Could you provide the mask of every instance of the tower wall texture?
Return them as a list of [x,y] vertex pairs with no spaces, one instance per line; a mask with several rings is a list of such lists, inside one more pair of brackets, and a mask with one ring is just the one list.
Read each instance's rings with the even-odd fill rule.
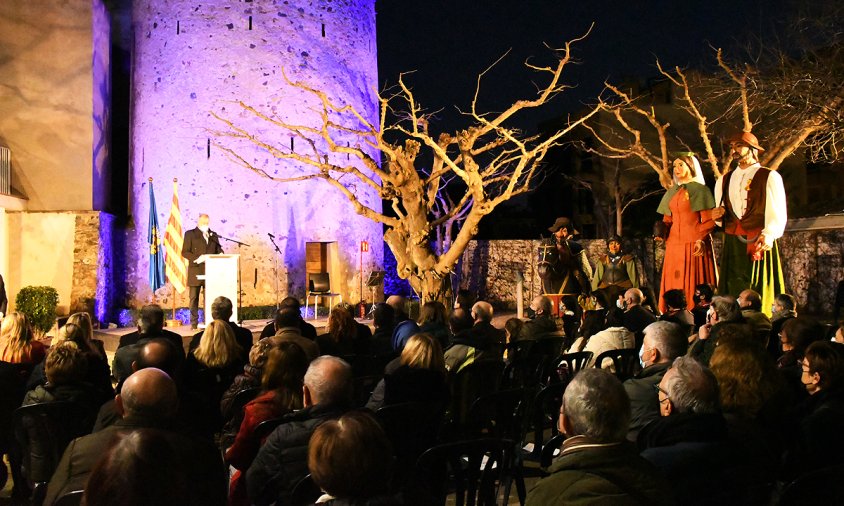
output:
[[[130,200],[132,222],[127,237],[127,287],[132,305],[149,301],[147,227],[149,208],[147,180],[153,178],[160,226],[165,228],[170,208],[173,178],[177,178],[184,230],[193,228],[199,213],[209,213],[212,231],[248,244],[240,247],[222,240],[226,253],[241,253],[243,305],[273,304],[276,300],[274,267],[275,253],[267,233],[273,234],[280,249],[278,274],[279,296],[305,296],[305,243],[309,241],[337,241],[340,253],[339,279],[332,279],[332,290],[341,292],[346,300],[359,300],[359,242],[365,240],[374,246],[364,257],[364,274],[381,264],[382,227],[358,215],[341,193],[321,180],[278,184],[234,163],[217,145],[231,148],[252,164],[280,177],[303,174],[304,165],[277,160],[265,150],[218,134],[225,126],[212,116],[212,112],[237,122],[249,131],[284,148],[290,148],[290,133],[243,113],[236,103],[240,100],[283,122],[316,126],[320,120],[314,99],[285,82],[281,69],[294,81],[302,81],[323,91],[336,102],[353,105],[376,125],[378,114],[374,0],[202,0],[135,0],[133,7],[133,41]],[[380,197],[372,188],[356,187],[362,202],[380,211]],[[157,302],[170,305],[169,287],[158,291]],[[305,142],[294,142],[294,150],[304,152]],[[187,293],[180,295],[179,304],[187,304]],[[369,156],[380,159],[374,150]]]

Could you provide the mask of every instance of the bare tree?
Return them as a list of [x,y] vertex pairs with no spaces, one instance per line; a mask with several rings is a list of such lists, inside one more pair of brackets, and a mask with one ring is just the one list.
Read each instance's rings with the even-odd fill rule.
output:
[[[316,86],[284,77],[288,84],[314,97],[318,104],[319,125],[290,124],[240,101],[241,110],[259,119],[272,129],[278,129],[304,142],[308,152],[299,152],[277,143],[275,135],[252,133],[232,119],[214,114],[226,128],[217,135],[217,145],[236,162],[262,176],[282,183],[307,180],[321,180],[335,188],[348,199],[357,213],[385,226],[385,241],[396,257],[398,276],[408,280],[423,301],[442,298],[444,281],[476,232],[480,220],[513,196],[529,191],[548,149],[559,144],[560,139],[598,111],[597,106],[576,119],[570,118],[565,127],[549,136],[530,136],[511,126],[512,118],[521,111],[541,107],[566,88],[562,80],[563,71],[572,60],[571,47],[589,33],[553,50],[554,63],[546,66],[525,62],[525,66],[547,77],[533,98],[517,100],[502,112],[481,112],[477,107],[483,77],[489,68],[478,76],[474,95],[468,111],[463,113],[470,125],[454,133],[435,133],[431,131],[432,114],[422,108],[402,74],[395,91],[379,95],[379,123],[375,124],[353,106],[338,103]],[[303,174],[278,177],[256,166],[229,144],[229,140],[246,141],[262,148],[278,159],[293,162],[292,167],[303,168]],[[391,203],[391,214],[364,203],[354,189],[361,184],[374,190],[383,200]],[[432,161],[429,170],[421,170],[425,156]],[[380,152],[383,162],[367,153],[373,150]],[[348,155],[350,162],[338,162],[338,154]],[[435,249],[431,244],[438,230],[440,234]],[[446,193],[442,188],[447,184],[456,188]],[[354,140],[346,144],[343,140],[350,137]]]
[[794,24],[796,33],[801,34],[794,46],[796,50],[788,52],[768,43],[749,44],[744,50],[744,58],[731,62],[720,48],[714,51],[716,70],[711,73],[692,72],[678,67],[666,69],[656,60],[660,76],[672,84],[676,100],[668,107],[674,119],[685,115],[686,129],[674,128],[666,119],[666,110],[653,102],[653,97],[646,94],[637,95],[606,82],[606,92],[598,102],[605,114],[597,116],[586,126],[596,143],[590,152],[609,159],[638,159],[656,172],[663,187],[668,188],[673,184],[670,171],[670,152],[676,150],[701,152],[701,159],[718,178],[730,170],[729,152],[722,139],[736,131],[753,132],[767,141],[767,150],[761,155],[761,164],[776,171],[786,159],[796,153],[803,153],[810,161],[830,161],[841,159],[844,118],[844,57],[841,53],[842,35],[839,24],[831,20],[841,21],[843,9],[839,6],[824,14],[800,15]]

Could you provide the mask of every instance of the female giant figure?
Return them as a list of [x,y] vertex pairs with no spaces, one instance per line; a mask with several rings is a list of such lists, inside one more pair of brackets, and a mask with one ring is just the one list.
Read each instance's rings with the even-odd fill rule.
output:
[[705,185],[700,165],[697,159],[690,153],[679,157],[673,162],[674,184],[663,197],[658,209],[668,230],[660,289],[659,305],[661,312],[666,310],[663,294],[670,289],[679,289],[685,292],[689,311],[693,308],[695,286],[705,283],[717,286],[717,270],[710,237],[710,233],[715,225],[712,214],[715,203],[712,193]]

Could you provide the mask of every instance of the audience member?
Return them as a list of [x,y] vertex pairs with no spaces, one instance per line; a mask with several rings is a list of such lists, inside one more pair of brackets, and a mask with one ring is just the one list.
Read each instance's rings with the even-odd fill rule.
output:
[[408,301],[404,297],[397,295],[392,295],[387,298],[386,303],[392,307],[394,311],[394,327],[391,339],[392,349],[395,352],[400,353],[408,339],[413,335],[419,332],[419,327],[416,322],[411,319],[405,310]]
[[673,362],[677,357],[685,355],[688,347],[688,341],[680,326],[674,323],[665,321],[657,321],[645,328],[643,344],[639,352],[639,357],[642,371],[633,378],[626,380],[623,384],[631,403],[631,418],[627,438],[635,442],[639,432],[646,424],[660,417],[659,403],[656,388]]
[[316,342],[303,336],[298,323],[301,319],[299,311],[291,308],[283,308],[276,315],[274,324],[276,329],[275,335],[270,338],[272,343],[276,345],[282,342],[287,341],[293,342],[301,347],[311,361],[320,356],[320,350]]
[[695,289],[693,297],[694,301],[694,306],[691,311],[694,317],[695,331],[697,331],[702,325],[706,324],[707,315],[712,299],[714,295],[714,291],[711,285],[704,283],[695,286]]
[[526,506],[537,506],[571,504],[599,504],[603,502],[621,504],[674,504],[669,486],[654,467],[637,454],[633,445],[625,441],[630,415],[629,400],[619,380],[604,370],[594,369],[582,369],[568,385],[564,394],[558,424],[560,431],[568,437],[564,442],[560,456],[549,468],[550,476],[539,481],[527,495]]
[[[132,373],[148,368],[153,368],[161,370],[173,380],[179,390],[179,415],[177,419],[179,426],[189,433],[194,425],[194,418],[201,415],[194,408],[196,403],[189,393],[184,391],[184,387],[181,381],[181,368],[183,361],[171,341],[161,338],[153,338],[140,345],[140,351],[136,359],[131,365]],[[114,398],[101,405],[93,431],[97,432],[112,425],[121,419]],[[121,393],[122,385],[118,385],[117,393]]]
[[645,327],[657,320],[656,316],[641,305],[644,298],[642,291],[637,288],[630,288],[624,293],[623,300],[623,326],[633,333],[635,338],[635,347],[640,348],[645,335],[643,333]]
[[477,300],[476,294],[469,290],[465,289],[459,289],[455,298],[453,309],[463,309],[467,311],[470,311],[472,307]]
[[727,426],[719,408],[719,393],[717,381],[712,373],[692,357],[678,357],[657,386],[661,418],[653,421],[640,431],[637,441],[643,456],[661,470],[671,484],[679,504],[715,504],[717,499],[730,497],[735,491],[726,471],[739,462],[737,452],[729,445]]
[[523,329],[525,322],[518,318],[513,317],[508,319],[505,323],[504,327],[506,342],[508,345],[517,341],[520,340],[521,333]]
[[351,367],[344,360],[330,356],[323,356],[311,362],[304,379],[303,394],[304,409],[291,416],[290,420],[276,428],[261,447],[246,475],[247,490],[250,501],[259,506],[273,503],[288,504],[294,485],[308,473],[307,464],[308,442],[314,430],[325,421],[338,418],[348,410],[352,404],[353,380]]
[[318,336],[316,342],[322,355],[342,356],[355,354],[359,351],[362,351],[357,342],[358,336],[357,326],[355,320],[342,304],[337,304],[329,314],[326,328],[327,332]]
[[473,306],[471,312],[471,316],[474,322],[470,333],[476,342],[484,342],[486,348],[492,353],[497,353],[498,358],[502,356],[506,337],[505,332],[501,329],[497,328],[491,324],[494,313],[492,305],[485,301],[478,301]]
[[802,375],[801,380],[809,396],[797,409],[799,424],[797,432],[791,443],[792,447],[786,459],[786,477],[791,478],[813,470],[840,464],[844,448],[844,434],[841,430],[841,422],[844,418],[844,348],[838,344],[825,341],[817,341],[808,346],[801,361]]
[[120,339],[118,349],[138,343],[140,339],[163,338],[169,340],[181,351],[184,357],[184,347],[183,338],[178,334],[164,328],[165,318],[163,309],[158,304],[149,304],[142,307],[139,313],[137,325],[138,330],[123,335]]
[[836,331],[834,335],[831,340],[833,342],[839,343],[840,344],[844,344],[844,322],[842,322]]
[[[219,296],[212,302],[211,311],[211,315],[214,320],[219,320],[227,323],[231,329],[236,341],[243,351],[242,362],[248,362],[248,353],[252,346],[253,342],[253,336],[251,331],[238,325],[236,322],[231,321],[233,313],[233,304],[231,300],[223,296]],[[203,332],[198,332],[193,337],[189,345],[189,351],[195,350],[199,345]]]
[[578,297],[571,295],[565,295],[561,298],[560,305],[560,314],[563,330],[565,347],[570,347],[579,334],[580,325],[582,320],[583,310],[579,302]]
[[796,302],[793,296],[788,294],[778,294],[775,298],[771,320],[771,331],[769,336],[767,349],[769,354],[776,360],[783,354],[781,347],[779,335],[785,322],[790,319],[797,317],[797,307]]
[[496,348],[491,348],[488,340],[476,339],[472,332],[473,320],[469,313],[462,309],[455,309],[450,316],[449,321],[450,329],[453,335],[452,345],[445,353],[445,368],[452,373],[456,373],[477,360],[501,358]]
[[410,338],[402,351],[398,362],[394,361],[387,365],[384,378],[379,382],[371,395],[366,407],[374,411],[385,405],[396,404],[407,402],[426,402],[443,406],[449,401],[449,392],[446,380],[446,370],[443,352],[437,340],[427,334],[419,333]]
[[372,340],[372,332],[369,327],[370,326],[361,323],[356,320],[356,311],[357,307],[347,302],[341,302],[339,305],[350,315],[357,331],[354,341],[355,353],[361,355],[365,355],[369,354]]
[[450,338],[447,321],[447,312],[444,304],[438,301],[429,301],[424,303],[420,309],[420,315],[417,321],[420,328],[418,332],[430,335],[439,341],[442,349],[446,349],[450,344]]
[[[578,333],[578,337],[583,338],[584,341],[588,341],[595,334],[607,328],[606,322],[609,311],[609,300],[606,291],[600,291],[592,293],[592,300],[595,308],[585,311],[580,329]],[[618,308],[610,308],[615,310]]]
[[741,449],[741,453],[754,463],[753,474],[747,482],[760,484],[774,482],[777,476],[779,462],[784,446],[783,434],[788,423],[786,415],[794,401],[773,362],[759,343],[751,338],[721,340],[711,358],[711,369],[718,382],[721,408],[726,419],[731,443]]
[[232,476],[229,491],[229,506],[249,504],[246,487],[243,475],[252,463],[260,448],[262,442],[254,433],[258,425],[266,420],[273,419],[302,408],[302,390],[304,378],[309,362],[303,350],[293,342],[283,342],[276,348],[271,350],[263,374],[262,381],[263,393],[245,405],[241,424],[233,445],[225,452],[225,461],[237,470]]
[[261,339],[274,336],[277,330],[275,323],[275,318],[281,310],[288,308],[293,309],[299,314],[298,325],[301,335],[310,340],[315,340],[317,336],[316,328],[312,325],[304,320],[301,315],[301,305],[298,299],[291,297],[286,297],[279,303],[279,307],[275,312],[272,320],[265,326],[260,335]]
[[102,357],[106,357],[103,340],[95,339],[94,334],[94,328],[91,316],[88,312],[78,312],[69,316],[66,323],[74,324],[78,326],[82,329],[86,339],[91,345]]
[[394,309],[389,305],[385,303],[378,303],[374,305],[373,314],[373,323],[375,330],[373,334],[371,347],[370,348],[370,353],[375,356],[381,356],[393,353],[392,342],[392,334],[395,326],[394,319]]
[[742,314],[746,323],[750,325],[754,336],[765,349],[768,345],[768,341],[772,327],[772,323],[770,319],[766,314],[762,312],[762,304],[761,295],[753,290],[748,289],[742,291],[738,296],[737,301],[742,310]]
[[728,323],[743,323],[743,319],[740,308],[737,302],[733,297],[727,296],[714,296],[707,314],[707,323],[699,328],[697,336],[692,336],[691,346],[689,350],[689,355],[693,356],[705,366],[708,366],[710,358],[716,347],[718,342],[717,337],[717,330],[718,326]]
[[317,501],[321,504],[335,505],[394,504],[395,502],[387,497],[393,465],[393,454],[391,445],[384,431],[376,420],[369,414],[364,411],[352,411],[342,416],[337,420],[328,420],[313,431],[308,447],[308,469],[314,482],[325,494]]
[[695,327],[694,317],[690,311],[686,309],[687,305],[685,291],[679,289],[667,290],[663,295],[666,310],[659,318],[659,320],[673,322],[680,326],[682,333],[688,337],[692,334]]
[[92,469],[85,488],[83,503],[87,506],[138,506],[225,505],[225,480],[222,467],[210,444],[201,445],[169,432],[145,428],[140,428],[127,433],[118,433],[112,447],[106,451]]
[[520,340],[535,340],[546,336],[551,333],[557,332],[558,328],[552,314],[552,301],[547,297],[541,295],[533,298],[530,303],[528,312],[529,320],[525,322],[520,334]]
[[[232,412],[232,404],[236,395],[241,391],[260,387],[264,368],[267,361],[270,350],[275,347],[271,339],[264,339],[260,340],[252,346],[249,352],[249,363],[245,365],[242,373],[237,375],[229,388],[223,395],[221,399],[220,409],[223,416],[223,419],[227,421],[227,428],[223,433],[230,433],[232,428],[235,433],[240,425],[241,417],[236,413]],[[229,422],[235,420],[234,427],[228,427]]]
[[0,358],[3,362],[37,364],[41,362],[46,356],[46,348],[41,342],[34,339],[33,334],[26,317],[23,313],[13,312],[4,317],[0,326]]
[[807,394],[801,379],[802,373],[802,368],[801,364],[806,350],[813,342],[824,340],[824,327],[815,320],[802,315],[792,319],[787,320],[783,325],[779,335],[780,342],[783,353],[777,361],[777,366],[785,378],[787,385],[791,387],[797,399],[803,399]]
[[[593,335],[587,341],[579,337],[568,351],[569,354],[580,350],[594,353],[586,367],[594,367],[597,357],[602,353],[607,351],[619,349],[633,349],[635,346],[635,338],[633,333],[623,326],[622,316],[617,311],[609,312],[606,323],[607,328]],[[613,362],[607,358],[600,367],[607,369],[611,372],[615,372],[615,368]]]
[[186,389],[198,398],[202,406],[202,410],[207,416],[206,420],[207,428],[217,432],[222,426],[222,418],[219,407],[223,393],[228,389],[238,374],[243,370],[244,362],[242,349],[235,340],[231,327],[223,320],[213,320],[204,331],[197,348],[189,353],[184,365],[183,376]]
[[60,401],[70,401],[76,403],[86,415],[90,414],[90,424],[86,422],[83,426],[92,427],[100,405],[108,399],[105,391],[89,381],[90,372],[89,355],[80,350],[77,344],[71,340],[51,346],[43,363],[46,380],[45,384],[40,384],[27,392],[22,405],[25,406],[38,403]]

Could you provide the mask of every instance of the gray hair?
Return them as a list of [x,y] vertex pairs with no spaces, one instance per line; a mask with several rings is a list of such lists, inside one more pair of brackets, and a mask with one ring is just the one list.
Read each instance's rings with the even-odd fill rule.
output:
[[719,401],[719,390],[716,378],[712,372],[692,357],[684,356],[676,359],[665,377],[665,390],[674,407],[681,413],[688,412],[699,414],[707,414],[716,413],[720,410]]
[[475,317],[480,320],[486,322],[491,322],[493,315],[493,308],[491,304],[487,302],[483,301],[478,301],[473,305],[471,310]]
[[211,312],[212,318],[222,320],[228,322],[233,314],[233,303],[228,297],[220,296],[215,298],[211,306]]
[[545,315],[549,315],[552,310],[552,303],[549,297],[539,295],[534,298],[533,302],[535,302],[536,310],[541,310]]
[[579,371],[567,387],[563,397],[563,410],[574,432],[568,436],[583,435],[598,443],[610,443],[624,441],[628,431],[631,414],[629,398],[620,381],[610,373],[601,369],[590,368]]
[[731,322],[740,321],[743,319],[740,306],[734,297],[730,296],[716,296],[712,298],[711,305],[717,316],[719,322]]
[[353,389],[353,375],[351,367],[347,362],[337,357],[327,355],[323,355],[311,362],[304,377],[304,384],[311,393],[315,404],[351,404]]
[[661,357],[671,361],[678,357],[686,354],[688,347],[688,340],[683,334],[682,327],[676,323],[665,321],[656,321],[645,327],[644,332],[645,337],[653,340],[653,348],[660,352]]

